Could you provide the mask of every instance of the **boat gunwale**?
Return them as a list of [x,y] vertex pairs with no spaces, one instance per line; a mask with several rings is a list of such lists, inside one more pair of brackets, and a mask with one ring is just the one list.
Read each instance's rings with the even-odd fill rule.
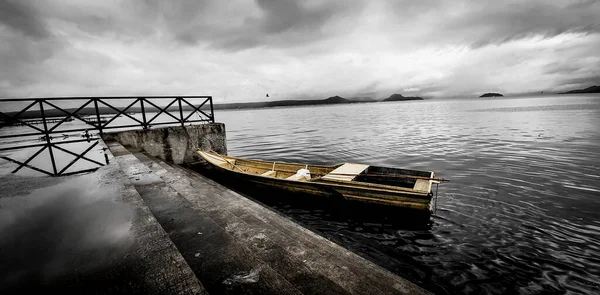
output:
[[[291,180],[291,184],[295,186],[298,185],[302,186],[306,185],[319,190],[326,188],[331,188],[339,192],[346,200],[357,201],[362,201],[373,202],[384,205],[402,208],[408,208],[416,210],[425,210],[431,212],[431,205],[432,199],[423,194],[415,196],[414,193],[399,191],[375,190],[369,188],[361,187],[356,188],[343,185],[298,181]],[[242,173],[210,163],[217,169],[229,174],[240,176],[240,175],[249,176],[245,181],[256,182],[266,185],[273,185],[273,183],[279,183],[281,185],[285,185],[284,179],[279,178],[265,177],[255,174]],[[365,193],[371,193],[378,194],[378,197],[361,196],[356,194],[360,192]],[[349,193],[343,193],[338,191],[339,189],[352,191]],[[267,183],[263,179],[268,181],[272,183]]]
[[[357,181],[353,182],[349,181],[328,180],[322,179],[323,175],[311,181],[300,181],[282,178],[269,177],[258,174],[254,174],[243,171],[235,171],[233,168],[229,169],[215,164],[210,161],[205,159],[209,163],[214,166],[224,170],[239,174],[258,177],[271,180],[280,181],[285,181],[293,183],[301,183],[314,184],[318,186],[329,187],[335,187],[386,192],[398,194],[398,193],[419,196],[417,198],[421,199],[428,196],[431,191],[427,192],[413,189],[387,185],[377,184]],[[198,151],[211,154],[216,154],[220,157],[238,160],[259,162],[267,164],[273,163],[277,164],[278,162],[272,162],[257,160],[252,160],[222,155],[212,151],[204,151],[198,150]],[[313,165],[308,165],[309,166],[325,168],[329,168],[338,167],[344,164],[344,163],[331,166]],[[307,164],[280,162],[280,164],[286,164],[303,166],[307,166]],[[420,171],[423,172],[434,173],[430,171]],[[412,170],[416,172],[421,170]]]
[[[274,161],[254,160],[235,157],[226,155],[222,155],[214,151],[208,151],[196,150],[198,151],[211,154],[209,153],[215,154],[221,157],[226,158],[245,161],[255,162],[259,162],[267,164],[286,164],[290,165],[307,166],[307,165],[307,164],[301,163],[279,162]],[[308,165],[309,167],[310,166],[322,168],[332,168],[334,169],[344,164],[344,163],[340,164],[337,164],[329,166],[321,165]],[[245,174],[253,175],[255,174],[245,173],[244,171]]]

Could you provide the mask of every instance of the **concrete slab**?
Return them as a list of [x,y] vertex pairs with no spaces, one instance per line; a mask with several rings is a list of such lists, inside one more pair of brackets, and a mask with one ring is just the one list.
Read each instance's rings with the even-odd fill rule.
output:
[[[209,292],[214,293],[237,294],[301,294],[299,290],[278,273],[254,255],[247,246],[240,243],[230,235],[219,225],[206,216],[199,213],[194,206],[145,165],[131,154],[123,154],[116,159],[163,228],[168,232],[169,236],[188,263]],[[114,147],[116,143],[109,143],[110,148]]]
[[153,216],[117,163],[113,162],[94,173],[57,178],[51,177],[23,177],[10,174],[0,175],[0,294],[37,292],[51,292],[93,294],[205,294],[205,290],[165,232]]
[[295,285],[298,289],[307,294],[323,293],[374,294],[428,294],[425,290],[318,235],[300,226],[287,218],[200,175],[186,170],[174,165],[169,165],[157,159],[152,159],[135,154],[183,196],[196,206],[199,212],[209,217],[224,228],[232,236],[249,247],[259,258]]
[[[213,220],[217,220],[222,229],[240,243],[247,246],[254,255],[282,276],[304,294],[321,294],[326,290],[326,294],[350,294],[349,292],[325,276],[310,269],[300,260],[288,254],[282,246],[275,243],[264,234],[263,224],[258,224],[254,226],[248,224],[233,214],[229,214],[224,210],[219,210],[219,205],[209,201],[201,206],[196,206],[200,213],[209,217]],[[163,163],[158,164],[144,155],[136,153],[135,155],[146,165],[184,196],[190,196],[200,192],[191,186],[187,177],[179,175],[173,168]],[[290,239],[289,243],[294,243]]]

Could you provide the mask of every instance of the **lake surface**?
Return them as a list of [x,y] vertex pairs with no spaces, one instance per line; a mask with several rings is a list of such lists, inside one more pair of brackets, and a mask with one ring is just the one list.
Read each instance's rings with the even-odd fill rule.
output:
[[[311,204],[290,203],[284,200],[266,203],[311,229],[388,269],[436,293],[504,294],[509,293],[535,294],[553,292],[600,293],[600,158],[598,154],[600,143],[600,95],[573,95],[523,98],[452,99],[324,106],[215,111],[216,121],[226,123],[229,155],[266,160],[331,164],[347,162],[429,170],[451,181],[440,186],[436,213],[428,224],[414,224],[409,220],[399,223],[385,217],[365,218],[360,212]],[[87,155],[102,162],[103,153],[99,145]],[[14,151],[9,155],[24,158],[36,150]],[[49,166],[43,153],[31,163]],[[0,166],[0,173],[8,173],[14,165],[3,162]],[[3,128],[2,133],[22,132],[17,128]],[[77,122],[69,122],[64,128],[79,126]],[[76,152],[85,149],[86,145],[72,147]]]
[[226,123],[229,155],[258,159],[327,164],[351,162],[429,170],[452,181],[440,186],[437,212],[428,225],[395,224],[384,221],[366,221],[358,217],[339,215],[334,209],[303,206],[283,202],[270,205],[330,239],[436,293],[504,294],[509,293],[531,294],[553,292],[600,293],[600,125],[600,95],[576,95],[541,97],[433,100],[327,106],[260,109],[216,112],[216,121]]

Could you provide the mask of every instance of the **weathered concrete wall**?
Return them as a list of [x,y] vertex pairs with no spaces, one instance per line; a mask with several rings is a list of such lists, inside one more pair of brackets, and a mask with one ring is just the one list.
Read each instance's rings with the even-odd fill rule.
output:
[[144,151],[157,158],[177,164],[197,162],[201,159],[195,152],[197,148],[204,150],[213,150],[221,154],[227,154],[225,125],[222,123],[212,123],[210,124],[196,125],[181,127],[172,127],[158,128],[147,130],[135,130],[111,133],[106,133],[102,136],[105,141],[110,140],[116,140],[125,146]]

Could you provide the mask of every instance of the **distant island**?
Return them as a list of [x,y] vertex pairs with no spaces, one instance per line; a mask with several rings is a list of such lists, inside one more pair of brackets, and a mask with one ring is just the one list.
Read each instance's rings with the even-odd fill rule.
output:
[[600,93],[600,86],[595,85],[584,89],[574,90],[562,93],[558,93],[561,94],[569,94],[588,93]]
[[404,97],[403,95],[399,94],[392,94],[392,95],[382,101],[399,101],[418,100],[423,100],[423,98],[421,97]]
[[478,97],[481,97],[479,98],[486,97],[503,97],[503,95],[499,93],[486,93],[484,94]]

